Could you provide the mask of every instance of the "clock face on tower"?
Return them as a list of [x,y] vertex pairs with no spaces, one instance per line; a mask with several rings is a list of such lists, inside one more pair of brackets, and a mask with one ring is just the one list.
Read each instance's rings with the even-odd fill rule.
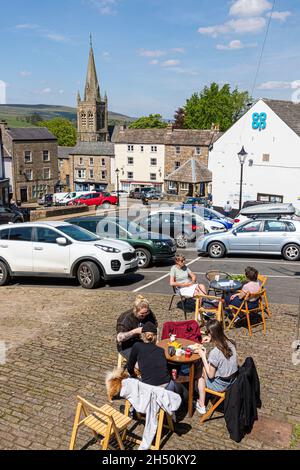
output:
[[266,129],[267,123],[267,114],[264,112],[260,112],[262,113],[253,113],[252,118],[252,129],[261,131],[262,130]]

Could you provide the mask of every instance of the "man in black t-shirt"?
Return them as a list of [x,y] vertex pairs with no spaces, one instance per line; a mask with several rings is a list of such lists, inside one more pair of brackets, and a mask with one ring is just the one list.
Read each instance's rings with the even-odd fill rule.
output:
[[133,309],[127,311],[121,314],[117,321],[116,329],[117,331],[117,348],[120,354],[121,354],[127,359],[128,359],[132,348],[135,343],[141,341],[140,334],[141,336],[143,325],[147,322],[151,322],[157,327],[158,325],[157,320],[154,314],[151,310],[148,303],[145,299],[136,304]]

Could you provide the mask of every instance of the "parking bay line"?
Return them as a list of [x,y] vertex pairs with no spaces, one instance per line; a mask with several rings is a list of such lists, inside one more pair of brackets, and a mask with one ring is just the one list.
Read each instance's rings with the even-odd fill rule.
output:
[[[157,283],[166,278],[169,276],[169,271],[167,271],[167,272],[168,273],[155,280],[150,282],[145,285],[138,288],[133,291],[133,293],[136,293],[156,283]],[[192,264],[197,261],[198,261],[199,258],[197,256],[197,258],[193,260],[186,264],[186,266],[188,266]]]
[[[300,280],[300,275],[295,275],[291,274],[293,275],[268,275],[268,278],[292,278],[296,279],[299,278]],[[167,275],[171,272],[169,271],[161,271],[163,270],[156,271],[142,270],[137,271],[150,274],[158,273],[162,274],[163,273],[168,273]],[[207,273],[205,272],[194,272],[194,274],[200,275],[204,275]],[[152,281],[154,282],[148,284],[149,285],[153,284],[155,282],[158,282],[159,280],[164,278],[168,276],[162,276],[161,278],[156,281]]]

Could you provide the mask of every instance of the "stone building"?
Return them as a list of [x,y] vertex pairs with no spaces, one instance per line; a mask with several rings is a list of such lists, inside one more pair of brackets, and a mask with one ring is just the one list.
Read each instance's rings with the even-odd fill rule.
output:
[[4,151],[2,137],[2,133],[0,128],[0,206],[3,205],[7,205],[9,202],[9,179],[5,177],[4,153]]
[[78,91],[77,104],[77,117],[78,139],[79,142],[105,142],[109,140],[108,123],[108,104],[107,95],[105,94],[103,101],[100,92],[100,88],[97,76],[93,48],[91,42],[90,49],[86,83],[83,101]]
[[10,178],[11,192],[15,199],[24,202],[34,202],[39,198],[48,193],[55,193],[58,180],[58,153],[57,140],[49,130],[45,128],[10,128],[3,121],[0,125],[2,136],[4,153],[5,171],[6,177]]

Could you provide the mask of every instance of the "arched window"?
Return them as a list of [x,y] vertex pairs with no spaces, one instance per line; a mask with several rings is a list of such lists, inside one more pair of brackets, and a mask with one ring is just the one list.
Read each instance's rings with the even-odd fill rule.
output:
[[82,112],[81,115],[81,120],[82,126],[86,127],[87,123],[87,117],[85,112]]
[[88,115],[88,124],[89,126],[93,126],[94,122],[94,116],[92,112],[89,112]]

